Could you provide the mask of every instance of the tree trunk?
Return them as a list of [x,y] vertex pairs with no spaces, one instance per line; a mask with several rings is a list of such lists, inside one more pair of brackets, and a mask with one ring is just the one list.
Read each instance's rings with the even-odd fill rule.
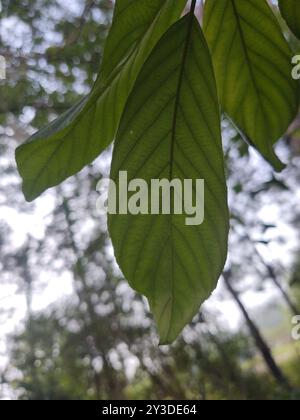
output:
[[280,368],[273,357],[270,349],[261,334],[258,328],[252,320],[249,315],[238,294],[231,284],[230,279],[230,273],[226,271],[223,275],[225,282],[227,288],[240,309],[244,317],[251,334],[270,372],[279,385],[287,389],[291,389],[289,382]]
[[252,246],[254,251],[261,263],[265,268],[271,280],[275,286],[280,292],[282,296],[288,307],[293,315],[300,315],[300,308],[297,308],[297,307],[290,297],[288,293],[283,286],[276,273],[272,266],[268,263],[265,260],[257,248],[249,235],[247,234],[248,241],[249,241]]

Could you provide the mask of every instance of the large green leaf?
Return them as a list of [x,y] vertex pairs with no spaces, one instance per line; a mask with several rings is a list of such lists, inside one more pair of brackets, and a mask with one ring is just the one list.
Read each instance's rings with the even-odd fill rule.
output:
[[265,0],[207,0],[205,4],[204,17],[204,31],[210,47],[213,58],[217,81],[218,91],[223,109],[244,133],[248,142],[258,149],[263,156],[273,165],[276,170],[281,170],[284,166],[278,159],[273,150],[273,145],[285,132],[297,113],[298,105],[298,90],[297,83],[291,78],[291,51],[283,36],[278,23],[272,11]]
[[291,30],[295,35],[297,37],[300,39],[300,4],[299,0],[279,0],[279,6],[281,13],[287,24]]
[[128,171],[128,181],[139,177],[150,185],[152,179],[205,179],[205,219],[200,226],[186,226],[185,215],[177,215],[172,211],[170,215],[124,214],[109,215],[109,228],[118,264],[132,287],[147,297],[157,323],[162,343],[170,343],[197,312],[201,303],[212,293],[223,267],[227,252],[228,220],[227,195],[220,131],[220,114],[212,63],[206,42],[196,19],[189,14],[173,25],[156,46],[140,74],[127,103],[117,135],[113,155],[111,176],[118,186],[119,171]]
[[[123,64],[124,58],[128,56],[132,50],[136,48],[142,37],[146,34],[149,27],[166,1],[156,0],[153,1],[145,0],[134,1],[132,0],[118,0],[115,6],[113,22],[108,36],[106,41],[103,59],[101,67],[100,79],[105,80],[109,78],[114,69]],[[185,2],[179,2],[179,8],[175,11],[176,17],[182,12]]]
[[98,156],[114,139],[123,110],[126,101],[142,65],[154,46],[165,31],[182,13],[186,0],[141,0],[137,1],[127,0],[116,0],[116,10],[111,31],[108,37],[104,55],[103,68],[103,74],[97,80],[91,94],[48,126],[37,133],[17,149],[16,158],[19,171],[23,179],[23,190],[27,200],[32,200],[48,188],[58,184],[68,177],[76,173]]

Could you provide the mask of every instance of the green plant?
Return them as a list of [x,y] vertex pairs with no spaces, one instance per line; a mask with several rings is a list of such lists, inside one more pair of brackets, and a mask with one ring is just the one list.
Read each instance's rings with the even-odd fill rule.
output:
[[[148,181],[155,178],[205,179],[205,221],[199,226],[184,226],[182,215],[174,214],[174,207],[170,215],[109,215],[109,227],[118,263],[132,287],[147,296],[158,326],[162,343],[171,343],[184,326],[197,313],[199,306],[212,292],[222,271],[226,259],[229,218],[220,125],[220,108],[235,125],[245,140],[257,149],[278,172],[285,167],[273,150],[274,144],[285,132],[297,113],[299,102],[298,83],[292,79],[292,53],[284,37],[279,24],[266,0],[206,0],[204,7],[203,32],[194,14],[197,0],[192,0],[190,11],[181,17],[188,0],[116,0],[113,22],[107,40],[100,72],[91,93],[63,115],[33,136],[16,150],[17,165],[23,180],[23,189],[26,199],[31,201],[48,188],[56,185],[77,172],[96,158],[111,142],[115,140],[111,172],[111,178],[116,179],[118,171],[126,170],[130,180],[139,177]],[[296,35],[300,25],[289,8],[294,0],[280,0],[280,6],[284,17]]]

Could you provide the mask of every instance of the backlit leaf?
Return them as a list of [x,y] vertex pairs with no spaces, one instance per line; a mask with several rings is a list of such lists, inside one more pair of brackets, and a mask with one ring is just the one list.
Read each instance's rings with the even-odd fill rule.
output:
[[223,109],[243,133],[248,142],[254,146],[277,170],[282,170],[284,166],[275,155],[273,148],[274,144],[285,132],[297,113],[299,100],[297,83],[293,80],[291,75],[292,67],[291,62],[292,54],[288,45],[284,38],[279,25],[271,9],[265,0],[206,0],[204,14],[204,31],[211,50],[215,69],[219,95]]
[[287,24],[291,30],[295,35],[297,37],[300,39],[300,5],[299,0],[279,0],[279,6],[281,13]]
[[203,224],[195,226],[185,225],[186,214],[154,215],[148,214],[109,214],[109,228],[115,251],[116,258],[126,278],[134,289],[147,296],[160,333],[161,343],[165,344],[173,341],[181,330],[199,310],[199,306],[209,297],[216,285],[223,268],[227,252],[228,219],[227,196],[220,131],[220,118],[216,87],[209,51],[197,20],[189,14],[173,25],[160,41],[143,67],[127,103],[118,132],[114,148],[111,175],[118,185],[119,171],[128,171],[128,181],[138,178],[146,180],[149,187],[152,179],[205,179],[205,215]]
[[182,13],[186,0],[141,0],[137,1],[127,0],[116,0],[116,12],[104,55],[103,72],[96,82],[91,94],[48,126],[38,132],[16,150],[16,158],[19,171],[23,179],[23,190],[27,200],[31,201],[49,187],[57,185],[68,177],[76,173],[86,165],[94,160],[114,139],[126,101],[142,65],[156,43],[165,31]]

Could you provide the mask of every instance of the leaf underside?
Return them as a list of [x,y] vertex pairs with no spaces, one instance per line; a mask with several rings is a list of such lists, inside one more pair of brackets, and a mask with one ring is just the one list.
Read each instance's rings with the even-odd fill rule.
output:
[[91,93],[72,108],[46,127],[38,132],[16,150],[16,159],[19,172],[23,179],[23,192],[28,201],[33,200],[48,188],[56,185],[77,172],[96,158],[114,139],[126,101],[142,65],[154,46],[165,31],[182,13],[186,0],[141,0],[137,1],[127,0],[117,0],[112,27],[107,40],[101,72]]
[[207,299],[215,287],[225,262],[227,251],[228,219],[227,194],[220,131],[220,115],[214,75],[209,51],[197,20],[188,14],[170,28],[160,41],[143,67],[127,103],[116,138],[111,169],[111,177],[118,184],[118,171],[128,171],[128,181],[141,177],[150,185],[151,179],[205,179],[205,218],[203,224],[196,226],[185,226],[185,215],[119,215],[109,215],[109,229],[118,263],[126,278],[133,288],[147,297],[159,330],[161,344],[171,343],[197,312],[201,303]]
[[[178,21],[187,0],[116,0],[113,22],[106,44],[101,70],[90,94],[45,128],[38,132],[16,150],[16,161],[23,180],[23,190],[27,200],[31,201],[48,188],[58,184],[94,160],[116,137],[110,177],[118,183],[119,171],[127,171],[129,181],[137,178],[145,180],[149,186],[153,179],[205,180],[205,217],[202,225],[190,226],[186,224],[187,214],[169,214],[109,215],[109,229],[118,263],[125,276],[133,288],[147,297],[158,327],[162,344],[171,343],[182,329],[193,317],[215,288],[226,260],[229,220],[224,162],[221,140],[219,100],[224,111],[243,135],[277,171],[285,167],[275,154],[273,146],[285,132],[297,113],[299,104],[298,84],[291,77],[291,51],[266,0],[206,0],[204,8],[204,30],[210,50],[207,45],[198,21],[191,12]],[[300,7],[296,0],[279,0],[280,10],[291,30],[299,37]]]
[[300,5],[299,0],[279,0],[279,7],[282,15],[290,29],[299,40],[300,38]]
[[292,53],[284,38],[279,25],[272,11],[265,0],[206,0],[204,12],[204,31],[212,54],[216,76],[219,96],[223,110],[234,122],[243,133],[248,142],[258,150],[279,172],[284,166],[274,153],[273,146],[278,139],[284,134],[297,113],[299,100],[297,83],[291,78],[291,61]]

